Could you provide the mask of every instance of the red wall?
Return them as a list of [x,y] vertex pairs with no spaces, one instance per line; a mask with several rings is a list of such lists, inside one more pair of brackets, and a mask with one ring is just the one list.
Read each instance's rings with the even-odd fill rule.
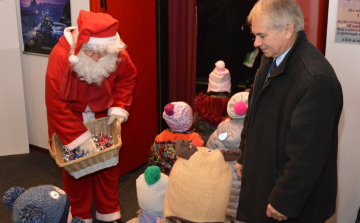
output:
[[[119,160],[121,168],[121,175],[147,162],[148,152],[153,141],[158,132],[157,127],[157,89],[156,56],[156,28],[155,1],[133,0],[107,0],[107,13],[111,15],[120,22],[118,31],[121,38],[127,46],[127,50],[138,72],[137,83],[135,89],[133,101],[128,121],[122,125],[122,134],[123,145],[120,151],[120,155]],[[94,12],[104,11],[104,8],[100,8],[100,0],[90,0],[90,10]]]
[[327,24],[328,8],[329,0],[296,0],[302,10],[304,16],[305,26],[305,31],[310,42],[316,46],[324,55],[325,53]]

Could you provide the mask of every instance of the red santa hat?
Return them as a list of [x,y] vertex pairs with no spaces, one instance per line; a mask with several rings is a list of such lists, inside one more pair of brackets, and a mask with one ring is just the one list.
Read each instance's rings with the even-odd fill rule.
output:
[[81,49],[83,44],[88,43],[88,44],[103,45],[109,45],[115,43],[117,39],[117,31],[119,22],[111,16],[107,14],[103,13],[97,13],[81,10],[77,21],[78,25],[78,36],[77,41],[73,55],[70,55],[69,60],[73,65],[79,62],[79,58],[76,56]]

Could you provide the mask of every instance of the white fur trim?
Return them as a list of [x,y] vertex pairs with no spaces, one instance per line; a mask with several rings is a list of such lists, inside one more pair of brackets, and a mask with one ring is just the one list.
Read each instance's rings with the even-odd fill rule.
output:
[[114,213],[106,214],[101,214],[96,211],[96,219],[101,220],[99,221],[104,221],[108,222],[119,219],[121,218],[121,214],[120,211]]
[[[92,112],[91,108],[87,105],[87,106],[84,112]],[[84,121],[84,123],[85,123],[85,122]]]
[[63,34],[65,38],[69,44],[71,46],[72,46],[72,42],[73,42],[71,31],[79,29],[77,28],[79,27],[72,26],[70,27],[68,27],[64,29]]
[[75,148],[79,146],[92,137],[92,135],[90,131],[89,130],[87,131],[80,136],[69,144],[64,146],[66,147],[66,148],[70,150],[74,150]]
[[91,219],[82,219],[86,222],[84,223],[92,223],[94,221]]
[[119,160],[118,156],[117,156],[102,162],[98,163],[75,172],[69,173],[72,176],[76,179],[80,178],[81,177],[95,172],[103,169],[117,165]]
[[117,39],[118,33],[116,33],[116,35],[111,37],[103,38],[90,37],[88,42],[87,43],[87,44],[94,45],[109,45],[115,43]]
[[124,118],[124,122],[127,121],[129,114],[127,111],[121,108],[117,107],[110,107],[108,110],[108,116],[115,115],[119,116],[120,117]]
[[79,58],[78,57],[74,55],[70,55],[69,58],[69,62],[73,64],[75,64],[79,63]]
[[83,119],[83,123],[84,123],[95,120],[95,113],[90,110],[91,111],[86,111],[82,113]]

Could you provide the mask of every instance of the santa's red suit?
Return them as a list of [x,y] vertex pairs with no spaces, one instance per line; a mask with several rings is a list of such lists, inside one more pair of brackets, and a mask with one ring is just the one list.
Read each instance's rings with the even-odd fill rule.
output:
[[[92,137],[92,135],[84,125],[83,123],[92,119],[115,115],[121,117],[126,121],[129,115],[128,111],[132,101],[133,91],[136,81],[136,70],[126,50],[122,49],[119,54],[121,61],[118,63],[116,71],[103,80],[101,86],[94,84],[89,84],[84,81],[80,81],[69,62],[70,40],[69,36],[71,33],[69,32],[59,39],[59,43],[55,45],[49,57],[45,88],[49,139],[55,133],[66,147],[71,150],[79,146]],[[119,193],[118,189],[119,177],[119,163],[118,165],[104,169],[89,175],[76,179],[71,176],[65,171],[62,173],[64,188],[70,199],[72,214],[85,220],[85,222],[92,222],[92,204],[94,199],[96,210],[96,218],[103,221],[109,221],[120,219]],[[78,21],[79,27],[79,40],[82,31],[79,22],[82,13],[93,15],[89,12],[81,11]],[[106,19],[111,16],[103,14]]]

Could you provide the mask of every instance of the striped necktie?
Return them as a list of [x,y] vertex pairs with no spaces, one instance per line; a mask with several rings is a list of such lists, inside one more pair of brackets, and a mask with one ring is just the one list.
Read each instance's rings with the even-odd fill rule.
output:
[[268,73],[265,80],[264,84],[267,82],[268,78],[270,75],[270,74],[274,72],[274,71],[277,67],[276,63],[276,59],[274,59],[271,65]]

